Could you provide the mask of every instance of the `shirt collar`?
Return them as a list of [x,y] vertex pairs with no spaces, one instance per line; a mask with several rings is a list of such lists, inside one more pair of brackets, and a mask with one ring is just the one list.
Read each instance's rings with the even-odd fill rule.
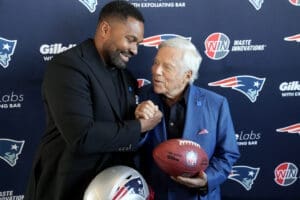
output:
[[[190,87],[189,83],[184,90],[182,97],[178,100],[180,101],[177,101],[174,105],[179,103],[180,104],[184,106],[186,106],[186,105],[188,101],[188,96],[190,88]],[[164,95],[160,95],[164,101],[165,97],[166,98]],[[165,100],[164,103],[165,105]]]

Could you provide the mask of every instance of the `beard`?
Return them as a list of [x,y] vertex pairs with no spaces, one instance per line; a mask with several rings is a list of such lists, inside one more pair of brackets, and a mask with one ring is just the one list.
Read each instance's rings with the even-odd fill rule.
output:
[[103,58],[105,62],[108,66],[115,67],[119,69],[125,69],[129,60],[134,54],[129,50],[125,50],[119,49],[117,44],[110,39],[104,43],[103,46]]
[[126,67],[126,62],[124,62],[121,58],[120,53],[122,52],[118,51],[113,51],[115,52],[109,52],[108,54],[109,60],[108,64],[109,64],[119,69],[125,69]]

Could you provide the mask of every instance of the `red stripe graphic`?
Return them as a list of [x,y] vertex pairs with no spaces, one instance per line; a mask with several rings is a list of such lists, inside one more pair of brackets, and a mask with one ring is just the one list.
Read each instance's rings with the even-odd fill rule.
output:
[[285,132],[292,133],[296,133],[300,134],[300,123],[296,123],[298,124],[295,124],[285,127],[277,129],[275,130],[278,132]]

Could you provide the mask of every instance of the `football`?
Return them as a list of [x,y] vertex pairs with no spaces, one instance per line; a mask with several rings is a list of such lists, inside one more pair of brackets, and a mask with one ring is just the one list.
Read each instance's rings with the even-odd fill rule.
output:
[[153,157],[156,163],[160,169],[171,176],[177,176],[192,177],[196,175],[200,172],[205,170],[209,163],[208,157],[204,149],[200,145],[195,142],[189,140],[179,139],[171,139],[157,145],[152,153],[153,153]]

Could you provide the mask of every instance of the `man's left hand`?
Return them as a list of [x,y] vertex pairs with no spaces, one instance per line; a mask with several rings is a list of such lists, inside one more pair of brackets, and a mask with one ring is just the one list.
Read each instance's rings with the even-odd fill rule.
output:
[[207,177],[206,173],[202,171],[202,172],[199,173],[198,176],[189,178],[189,177],[178,176],[176,177],[171,176],[172,179],[177,182],[186,186],[190,188],[198,188],[207,186]]

